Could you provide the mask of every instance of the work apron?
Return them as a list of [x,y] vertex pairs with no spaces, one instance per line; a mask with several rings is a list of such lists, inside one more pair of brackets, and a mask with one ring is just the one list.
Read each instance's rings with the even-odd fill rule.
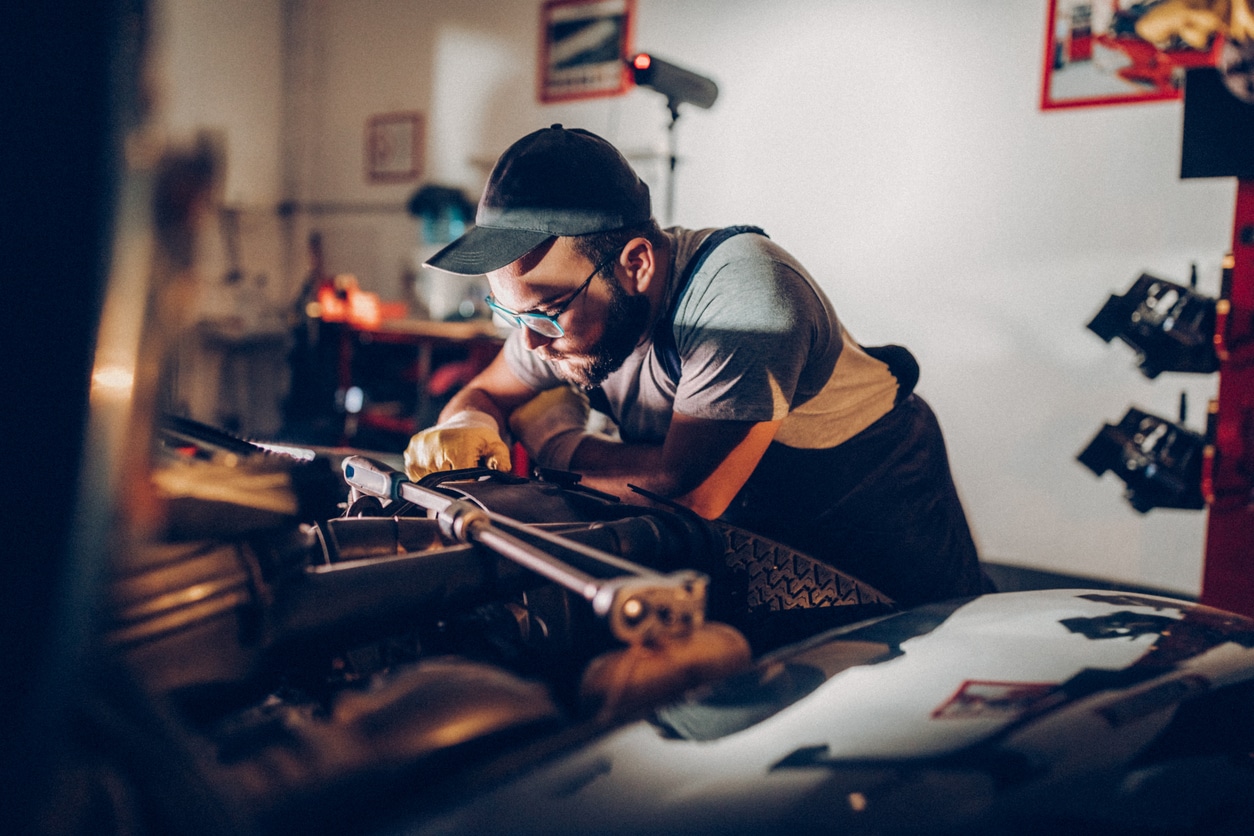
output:
[[950,471],[941,429],[931,408],[916,394],[905,394],[893,409],[859,434],[831,449],[795,449],[774,441],[721,519],[783,543],[868,583],[904,606],[990,591],[980,570],[976,548]]

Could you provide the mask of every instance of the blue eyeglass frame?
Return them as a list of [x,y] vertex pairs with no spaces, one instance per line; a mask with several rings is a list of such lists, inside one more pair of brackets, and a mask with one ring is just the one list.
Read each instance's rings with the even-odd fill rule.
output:
[[491,294],[485,297],[485,301],[491,310],[502,317],[507,323],[516,328],[528,328],[545,337],[555,339],[565,335],[565,330],[557,320],[585,290],[606,265],[612,262],[615,257],[611,256],[598,264],[592,272],[558,309],[553,315],[537,312],[517,312],[500,305]]

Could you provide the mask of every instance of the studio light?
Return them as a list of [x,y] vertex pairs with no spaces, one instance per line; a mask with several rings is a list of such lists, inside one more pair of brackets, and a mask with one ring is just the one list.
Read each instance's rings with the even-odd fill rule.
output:
[[636,84],[656,90],[666,96],[668,105],[672,112],[676,112],[679,105],[687,103],[703,109],[709,109],[718,97],[718,87],[713,80],[663,60],[649,53],[642,52],[635,55],[630,62]]
[[718,87],[714,81],[697,73],[663,60],[650,53],[641,52],[626,60],[636,85],[654,90],[664,95],[670,116],[668,128],[668,166],[664,221],[668,224],[673,223],[674,212],[675,172],[678,163],[676,127],[680,114],[679,108],[681,104],[691,104],[703,109],[709,109],[718,97]]

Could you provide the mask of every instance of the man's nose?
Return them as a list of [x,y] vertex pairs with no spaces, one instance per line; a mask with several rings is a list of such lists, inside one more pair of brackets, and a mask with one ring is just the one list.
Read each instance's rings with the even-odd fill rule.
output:
[[538,348],[552,342],[555,338],[543,335],[530,328],[524,328],[525,346],[527,349],[533,351]]

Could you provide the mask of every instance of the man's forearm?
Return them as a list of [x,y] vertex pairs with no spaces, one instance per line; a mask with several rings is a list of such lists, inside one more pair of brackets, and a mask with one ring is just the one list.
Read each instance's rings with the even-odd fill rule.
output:
[[518,406],[533,397],[537,393],[517,379],[507,366],[501,353],[494,360],[454,395],[440,413],[439,421],[445,421],[460,412],[471,409],[486,413],[496,421],[501,433],[506,433],[508,415]]
[[628,483],[662,496],[672,497],[679,491],[674,479],[662,468],[662,445],[628,444],[587,435],[575,451],[570,468],[582,475],[582,484],[627,500],[641,501],[640,496],[629,489]]
[[468,386],[455,393],[440,413],[438,421],[446,421],[458,413],[468,410],[476,410],[487,414],[497,421],[498,425],[503,431],[506,425],[505,415],[501,407],[484,391],[472,386]]
[[571,469],[580,472],[588,486],[636,502],[644,501],[626,486],[631,484],[678,503],[709,519],[716,518],[725,511],[757,465],[780,425],[780,421],[758,422],[710,421],[674,414],[664,445],[625,444],[589,437],[582,441],[572,457]]

